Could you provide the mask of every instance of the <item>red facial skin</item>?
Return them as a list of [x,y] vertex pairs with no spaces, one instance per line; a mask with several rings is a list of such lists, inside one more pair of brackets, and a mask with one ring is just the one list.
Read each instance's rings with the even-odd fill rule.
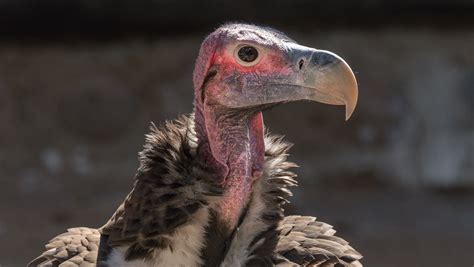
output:
[[[218,175],[218,183],[224,187],[224,196],[215,208],[220,219],[227,224],[230,228],[234,228],[237,224],[240,216],[250,198],[253,182],[262,176],[264,169],[264,126],[262,113],[257,111],[239,118],[231,117],[227,118],[226,113],[230,109],[224,105],[227,94],[235,94],[240,92],[232,92],[228,90],[239,90],[238,84],[247,78],[258,79],[268,79],[277,75],[287,76],[292,68],[285,59],[281,50],[273,51],[269,48],[265,48],[257,64],[253,66],[244,66],[234,57],[234,53],[224,45],[215,42],[213,50],[206,48],[204,43],[201,53],[207,49],[213,51],[212,55],[200,55],[197,64],[205,64],[209,68],[214,68],[217,72],[214,78],[203,88],[196,88],[195,110],[196,116],[195,120],[201,156],[205,158]],[[195,73],[195,86],[201,84],[205,76],[201,73]],[[229,80],[236,80],[237,84],[229,85]],[[199,70],[198,65],[195,70]]]
[[275,73],[284,75],[289,73],[289,68],[288,63],[281,57],[283,56],[280,51],[276,52],[266,51],[266,53],[263,53],[262,57],[256,65],[252,66],[244,66],[239,63],[236,59],[233,54],[228,53],[232,51],[226,51],[226,49],[221,49],[216,52],[213,61],[213,65],[219,65],[223,66],[221,70],[224,76],[230,72],[238,72],[244,74],[252,73],[261,74],[275,74]]

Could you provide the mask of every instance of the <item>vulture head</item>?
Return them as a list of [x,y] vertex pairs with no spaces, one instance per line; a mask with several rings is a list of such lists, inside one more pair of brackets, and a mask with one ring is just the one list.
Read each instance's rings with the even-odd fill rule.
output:
[[242,24],[229,24],[219,28],[209,35],[202,44],[196,64],[193,76],[195,95],[195,127],[198,139],[198,153],[207,160],[209,167],[217,174],[215,180],[224,190],[226,198],[219,206],[219,217],[232,227],[236,224],[251,194],[253,182],[261,177],[264,171],[264,131],[262,111],[270,107],[292,101],[307,100],[336,105],[345,105],[346,120],[350,117],[355,108],[358,94],[357,83],[352,70],[344,60],[332,52],[316,49],[300,45],[280,32],[268,28]]
[[240,24],[221,27],[206,38],[202,45],[195,69],[193,80],[197,103],[201,105],[217,105],[224,109],[232,111],[261,110],[268,106],[291,101],[304,100],[310,100],[328,104],[346,106],[346,120],[350,117],[355,108],[358,93],[356,80],[351,69],[343,59],[331,52],[312,48],[300,45],[283,34],[272,29]]

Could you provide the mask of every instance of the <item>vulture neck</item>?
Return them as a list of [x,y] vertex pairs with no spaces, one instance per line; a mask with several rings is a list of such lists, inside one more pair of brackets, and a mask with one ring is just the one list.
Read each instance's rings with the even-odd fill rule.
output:
[[261,112],[252,113],[245,115],[235,112],[230,112],[220,107],[204,105],[196,105],[195,116],[196,133],[198,140],[198,157],[201,157],[216,175],[218,184],[223,187],[224,191],[222,200],[218,202],[214,208],[217,216],[230,230],[236,227],[250,198],[253,182],[262,176],[265,150],[264,143],[263,117]]

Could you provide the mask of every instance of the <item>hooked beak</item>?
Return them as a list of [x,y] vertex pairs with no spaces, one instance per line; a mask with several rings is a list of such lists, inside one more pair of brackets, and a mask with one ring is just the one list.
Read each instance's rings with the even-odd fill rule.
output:
[[275,97],[285,101],[304,100],[310,100],[333,105],[345,105],[345,117],[347,121],[354,111],[357,103],[358,95],[358,86],[354,75],[350,67],[344,60],[334,53],[327,51],[314,49],[295,44],[289,45],[289,57],[295,64],[295,74],[286,78],[286,82],[274,84],[275,88],[271,94]]
[[311,57],[306,67],[302,66],[303,69],[302,78],[299,82],[300,86],[299,92],[305,99],[312,100],[327,104],[338,105],[345,105],[345,116],[348,121],[356,106],[358,97],[358,86],[354,75],[348,64],[341,58],[332,52],[320,50],[312,51]]
[[262,105],[283,103],[300,100],[308,100],[335,105],[345,105],[345,116],[348,121],[356,106],[358,97],[358,86],[354,75],[350,67],[342,58],[331,52],[322,50],[318,50],[293,43],[289,43],[285,52],[287,59],[292,67],[289,71],[289,73],[283,74],[276,73],[265,77],[258,78],[258,81],[248,81],[239,85],[241,94],[229,94],[227,101],[228,106],[237,108],[254,107]]

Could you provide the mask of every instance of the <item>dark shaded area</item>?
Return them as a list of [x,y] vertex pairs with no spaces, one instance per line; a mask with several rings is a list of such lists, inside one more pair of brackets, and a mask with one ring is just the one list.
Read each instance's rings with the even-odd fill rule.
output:
[[224,2],[215,0],[199,1],[129,0],[102,0],[98,1],[82,0],[69,1],[49,0],[38,1],[32,0],[1,0],[0,5],[0,30],[3,38],[21,38],[42,40],[71,38],[114,39],[127,36],[166,35],[186,34],[196,32],[204,33],[226,21],[249,21],[259,24],[268,24],[285,29],[295,26],[301,29],[311,29],[315,27],[371,29],[392,26],[419,26],[451,28],[468,28],[474,21],[474,2],[467,0],[446,1],[438,0],[434,1],[424,0],[396,0],[374,1],[369,0],[353,1],[348,0],[320,1],[299,0],[253,1],[249,0]]
[[282,30],[302,44],[335,52],[345,58],[355,71],[360,87],[359,104],[351,120],[344,123],[343,108],[310,103],[293,103],[265,112],[265,122],[272,132],[286,135],[287,140],[295,143],[290,159],[302,166],[296,170],[301,186],[297,188],[288,212],[314,216],[334,226],[338,232],[363,253],[365,266],[471,266],[474,262],[474,55],[474,2],[466,0],[450,1],[407,0],[265,1],[188,1],[55,1],[0,0],[0,263],[2,267],[21,266],[38,254],[45,242],[68,227],[81,226],[97,227],[104,224],[131,188],[137,167],[137,156],[151,121],[157,124],[192,110],[192,69],[200,43],[206,34],[221,23],[235,20],[266,24]]

